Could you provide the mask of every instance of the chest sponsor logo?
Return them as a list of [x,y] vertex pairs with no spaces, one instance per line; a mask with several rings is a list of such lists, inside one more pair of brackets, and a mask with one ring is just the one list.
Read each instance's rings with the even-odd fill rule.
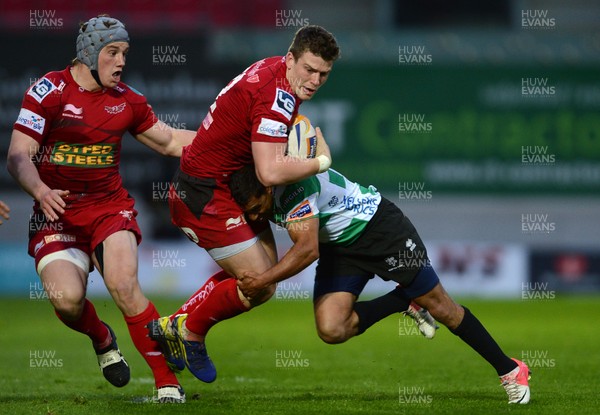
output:
[[27,94],[35,99],[39,103],[54,90],[58,88],[54,85],[51,81],[44,77],[35,84],[30,88]]
[[22,107],[15,123],[26,127],[37,133],[42,134],[45,126],[45,119],[36,113]]
[[258,133],[274,137],[278,137],[283,138],[287,137],[287,126],[283,123],[265,118],[261,118],[261,122],[257,130]]
[[294,97],[289,93],[281,89],[277,88],[274,101],[272,105],[271,109],[285,116],[287,120],[291,120],[292,115],[294,111],[296,102]]
[[310,206],[310,203],[307,201],[303,201],[300,205],[296,207],[293,211],[289,213],[287,219],[288,221],[308,218],[314,215]]
[[75,105],[71,104],[66,104],[63,109],[62,117],[66,117],[71,118],[82,119],[83,117],[83,108],[76,107]]
[[126,103],[123,103],[118,105],[112,106],[106,106],[104,107],[105,111],[109,114],[114,115],[121,113],[125,109],[126,105]]
[[53,164],[86,168],[101,168],[115,166],[115,144],[77,144],[61,142],[57,142],[54,147],[52,152],[51,161]]
[[347,211],[352,211],[357,214],[362,214],[366,215],[373,216],[377,210],[379,199],[376,197],[368,195],[364,195],[362,196],[344,196],[341,202]]

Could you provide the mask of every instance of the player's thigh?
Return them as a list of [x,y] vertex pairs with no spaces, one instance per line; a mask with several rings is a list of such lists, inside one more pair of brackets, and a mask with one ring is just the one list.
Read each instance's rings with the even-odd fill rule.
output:
[[247,271],[250,271],[258,273],[263,273],[274,265],[272,252],[268,252],[264,245],[257,238],[250,246],[242,250],[220,259],[215,259],[218,265],[229,274],[239,278]]
[[259,242],[262,246],[269,257],[270,260],[273,265],[278,262],[278,257],[275,239],[274,238],[273,233],[270,227],[267,227],[266,229],[258,234]]
[[[59,251],[53,256],[56,258],[46,263],[40,271],[39,275],[44,289],[53,307],[67,317],[76,317],[81,311],[86,293],[88,270],[65,258],[73,254],[66,251]],[[82,256],[86,254],[79,251]]]
[[[100,270],[105,280],[106,284],[114,285],[117,280],[124,280],[135,281],[137,278],[137,241],[135,236],[132,232],[125,230],[120,230],[108,236],[102,243],[102,247],[97,247],[92,256],[96,268]],[[98,255],[100,249],[103,251]],[[99,263],[100,259],[100,255],[102,264]]]
[[330,292],[322,295],[315,299],[314,304],[314,312],[316,325],[319,331],[324,331],[336,327],[344,326],[351,316],[357,296],[349,292]]

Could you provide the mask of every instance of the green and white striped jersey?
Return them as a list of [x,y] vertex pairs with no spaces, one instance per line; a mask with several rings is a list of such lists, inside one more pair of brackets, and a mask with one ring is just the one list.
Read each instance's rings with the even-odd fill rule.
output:
[[350,244],[358,238],[375,213],[382,197],[375,187],[371,186],[367,188],[349,180],[337,171],[330,169],[327,171],[310,177],[297,183],[284,186],[278,186],[273,189],[275,222],[283,226],[310,218],[319,217],[319,242],[346,245]]

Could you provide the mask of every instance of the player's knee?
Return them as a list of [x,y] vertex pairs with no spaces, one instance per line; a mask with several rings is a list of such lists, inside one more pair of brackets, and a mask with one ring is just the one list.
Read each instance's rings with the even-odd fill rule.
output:
[[325,343],[332,344],[337,344],[345,342],[349,338],[346,330],[343,325],[330,321],[323,321],[317,323],[317,331],[319,336]]
[[125,305],[129,305],[135,302],[136,298],[144,296],[143,295],[137,279],[135,276],[127,276],[129,277],[117,278],[111,278],[108,280],[105,278],[107,288],[113,298],[121,310]]
[[63,319],[72,321],[79,319],[83,311],[84,303],[84,298],[73,293],[65,292],[60,292],[56,291],[54,297],[48,292],[48,296],[55,310]]

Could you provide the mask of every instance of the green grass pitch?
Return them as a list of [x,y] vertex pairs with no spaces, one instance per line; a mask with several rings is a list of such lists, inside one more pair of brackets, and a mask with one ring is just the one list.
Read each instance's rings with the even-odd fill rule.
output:
[[[598,387],[600,383],[600,304],[597,297],[578,298],[559,297],[547,300],[501,301],[462,300],[480,319],[508,354],[529,361],[534,374],[531,381],[532,399],[530,405],[510,406],[492,368],[443,326],[434,340],[428,340],[416,334],[411,321],[400,315],[389,316],[361,336],[340,345],[328,345],[320,341],[315,333],[311,303],[307,301],[272,301],[250,312],[219,324],[209,334],[207,346],[218,370],[218,379],[212,384],[204,384],[185,372],[179,377],[189,399],[185,405],[157,405],[148,401],[153,395],[153,381],[149,370],[133,346],[123,320],[110,299],[94,299],[100,318],[110,323],[117,333],[120,347],[132,368],[132,380],[125,388],[114,388],[102,378],[89,339],[66,328],[56,319],[48,302],[2,298],[0,302],[0,374],[0,414],[256,414],[545,414],[599,414],[600,410]],[[162,314],[176,310],[179,301],[153,299]]]

